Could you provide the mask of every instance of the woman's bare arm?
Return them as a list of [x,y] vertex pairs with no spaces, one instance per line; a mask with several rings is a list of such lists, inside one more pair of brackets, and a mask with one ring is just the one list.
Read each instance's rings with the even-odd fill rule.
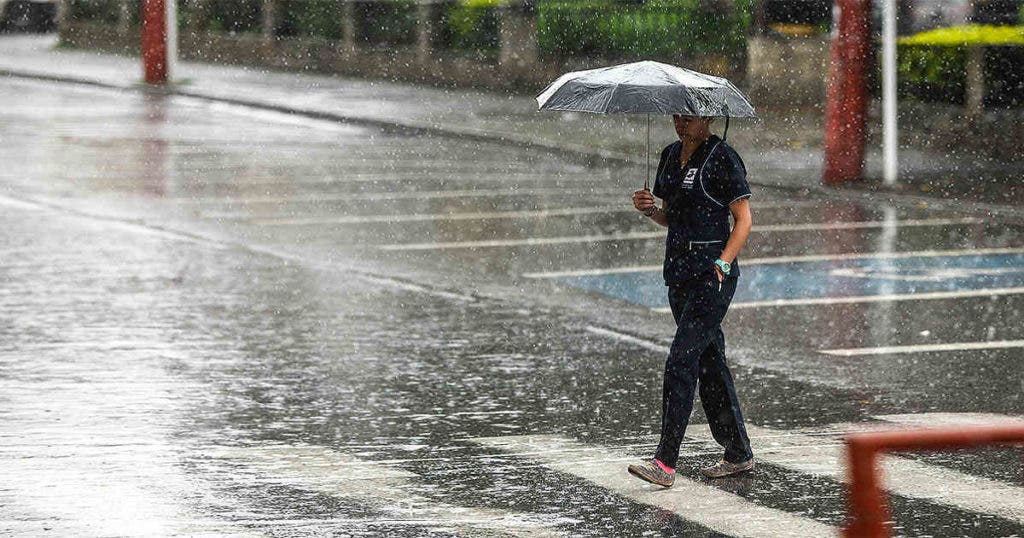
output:
[[[742,248],[752,228],[752,217],[750,208],[749,199],[745,198],[735,202],[729,206],[734,219],[734,225],[725,247],[719,258],[728,263],[732,263],[735,259]],[[724,277],[716,264],[715,268],[720,280]]]
[[650,216],[651,220],[660,225],[664,227],[668,227],[667,217],[666,214],[668,202],[663,200],[663,208],[655,208],[654,213]]

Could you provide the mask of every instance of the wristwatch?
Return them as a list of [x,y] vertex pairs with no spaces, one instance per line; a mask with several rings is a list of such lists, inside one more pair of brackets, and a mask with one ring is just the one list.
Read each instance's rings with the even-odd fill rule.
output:
[[729,275],[731,268],[731,264],[720,259],[716,259],[714,263],[717,265],[724,275]]

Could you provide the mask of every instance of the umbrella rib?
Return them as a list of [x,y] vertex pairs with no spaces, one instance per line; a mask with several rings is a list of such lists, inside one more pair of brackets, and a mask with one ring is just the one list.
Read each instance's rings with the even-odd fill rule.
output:
[[601,114],[602,113],[607,115],[609,106],[615,95],[619,91],[620,84],[615,84],[611,92],[608,93],[608,96],[602,108]]

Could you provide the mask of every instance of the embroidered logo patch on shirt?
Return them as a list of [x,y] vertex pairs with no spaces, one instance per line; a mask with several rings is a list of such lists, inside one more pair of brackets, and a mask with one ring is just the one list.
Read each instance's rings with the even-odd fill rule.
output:
[[698,169],[696,168],[688,168],[682,182],[683,187],[688,189],[692,188],[695,180]]

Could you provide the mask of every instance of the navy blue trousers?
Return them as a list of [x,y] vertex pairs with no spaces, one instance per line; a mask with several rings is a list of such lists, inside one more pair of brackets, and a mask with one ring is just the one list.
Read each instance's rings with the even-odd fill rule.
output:
[[679,448],[684,436],[693,407],[695,392],[698,386],[702,404],[714,439],[725,448],[725,459],[735,464],[751,459],[752,454],[732,376],[726,363],[724,335],[720,327],[736,289],[737,277],[727,277],[720,285],[713,271],[679,285],[669,286],[669,301],[677,329],[666,363],[664,375],[661,438],[655,457],[670,467],[675,467],[679,456]]

